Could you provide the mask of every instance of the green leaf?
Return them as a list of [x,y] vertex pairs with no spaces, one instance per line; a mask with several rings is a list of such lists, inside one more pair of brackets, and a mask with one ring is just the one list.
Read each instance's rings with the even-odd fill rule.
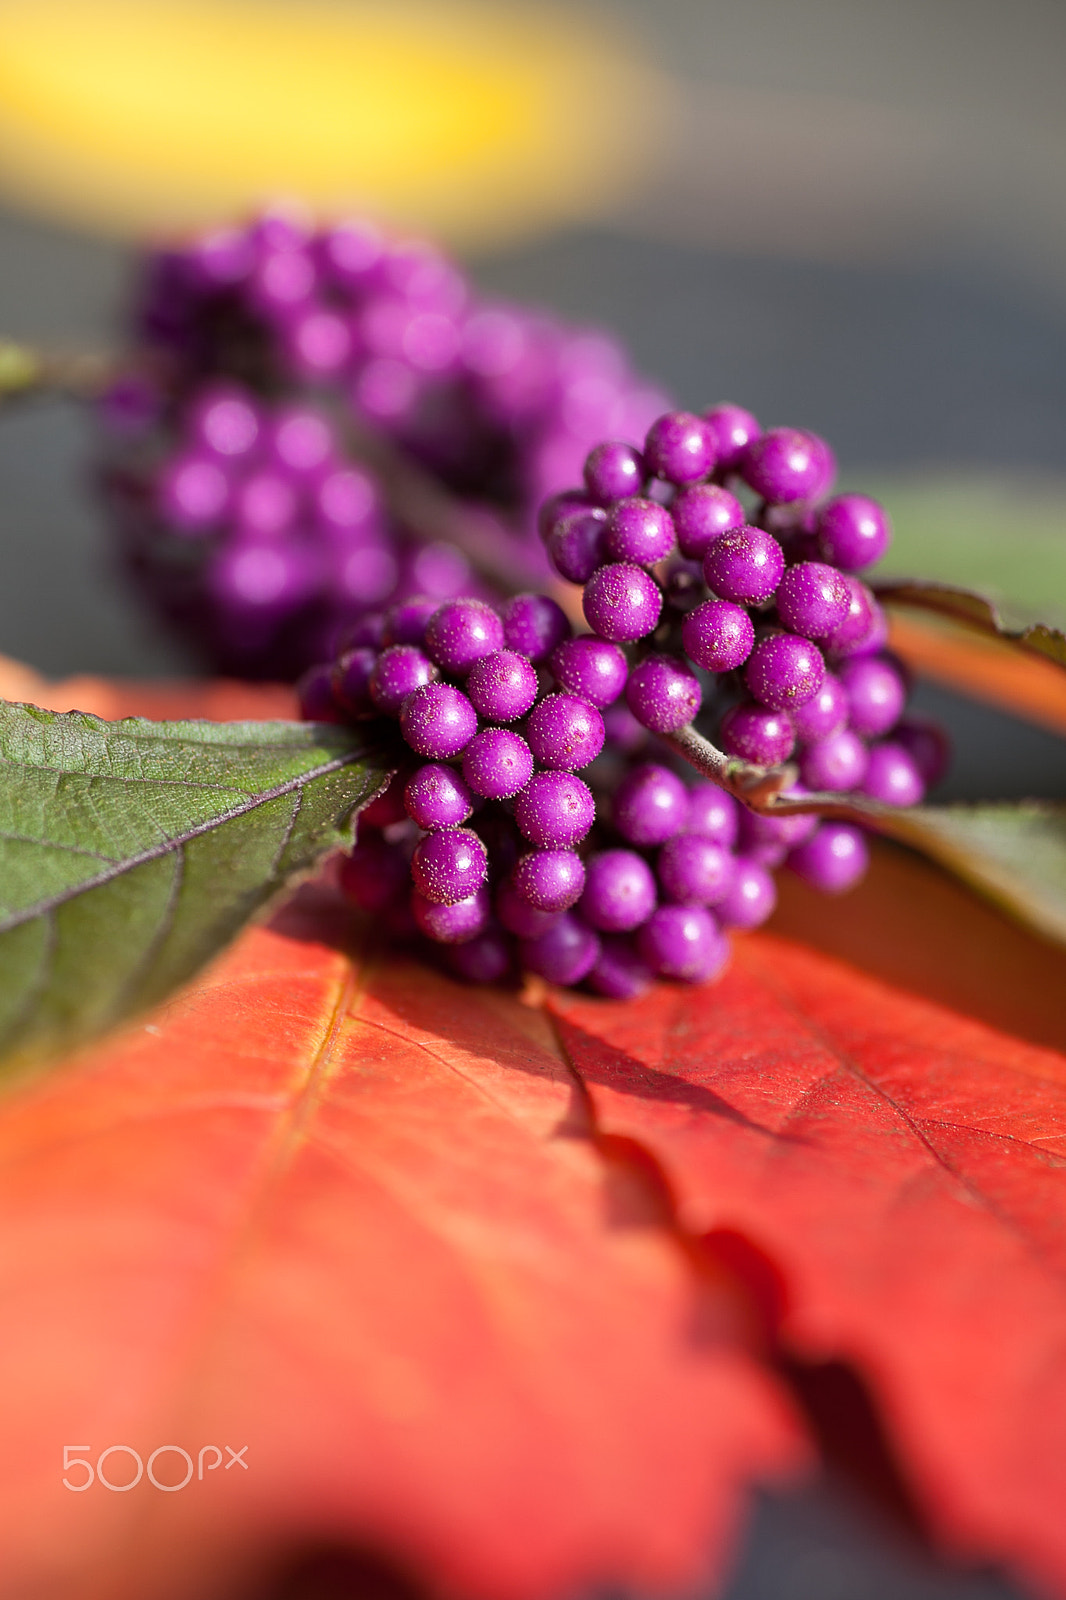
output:
[[932,857],[1012,915],[1049,938],[1066,945],[1066,803],[1025,801],[1016,803],[988,802],[896,811],[895,817],[881,818],[878,828]]
[[1049,801],[990,802],[896,808],[863,798],[813,794],[796,800],[782,793],[760,808],[769,814],[785,815],[814,812],[823,816],[855,822],[908,845],[946,868],[1016,919],[1055,942],[1066,945],[1066,803]]
[[239,723],[121,721],[109,723],[84,713],[55,713],[0,701],[0,1060],[33,1056],[68,1048],[166,996],[218,952],[265,903],[327,853],[351,839],[350,817],[381,790],[389,775],[387,760],[348,728],[289,722]]
[[874,583],[874,587],[879,599],[888,604],[927,610],[963,623],[1043,656],[1066,669],[1066,634],[1044,623],[1015,627],[1004,617],[1000,608],[986,596],[956,586],[918,580]]

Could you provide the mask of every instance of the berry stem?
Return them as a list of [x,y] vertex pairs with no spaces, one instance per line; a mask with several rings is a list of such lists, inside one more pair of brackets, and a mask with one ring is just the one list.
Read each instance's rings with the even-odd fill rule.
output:
[[69,349],[40,349],[13,339],[0,337],[0,407],[13,402],[33,398],[65,397],[83,399],[95,397],[113,372],[113,358],[100,351]]
[[715,746],[689,723],[675,732],[659,736],[698,771],[754,811],[763,812],[778,808],[774,803],[780,792],[793,784],[797,776],[797,768],[788,764],[772,768],[764,768],[726,754]]
[[779,816],[810,814],[860,824],[907,840],[908,834],[908,808],[889,807],[862,797],[828,793],[806,793],[794,796],[784,792],[796,781],[797,770],[793,764],[764,768],[725,754],[689,724],[673,733],[658,736],[701,774],[729,793],[754,813]]
[[350,457],[371,470],[377,478],[389,512],[418,538],[426,542],[445,541],[460,550],[476,573],[507,594],[523,586],[540,587],[544,580],[544,568],[530,560],[515,531],[491,511],[467,506],[440,486],[428,472],[381,433],[362,424],[348,412],[334,411],[333,417]]

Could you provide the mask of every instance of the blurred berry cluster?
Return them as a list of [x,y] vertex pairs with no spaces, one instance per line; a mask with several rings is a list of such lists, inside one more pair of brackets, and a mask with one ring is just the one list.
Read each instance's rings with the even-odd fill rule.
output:
[[694,983],[715,975],[728,956],[727,929],[758,926],[776,904],[773,869],[785,862],[812,886],[834,894],[853,886],[867,868],[867,846],[860,828],[807,815],[757,816],[714,783],[693,781],[670,738],[690,729],[712,734],[735,757],[764,768],[797,756],[800,780],[788,792],[854,792],[894,805],[915,804],[943,770],[947,747],[938,729],[904,716],[907,683],[900,665],[885,651],[886,621],[871,591],[854,574],[882,555],[890,533],[882,508],[858,494],[828,498],[835,467],[825,442],[796,429],[761,430],[754,417],[733,405],[700,416],[672,411],[655,420],[641,447],[610,440],[594,446],[585,463],[583,487],[554,494],[542,507],[538,525],[558,575],[583,587],[581,607],[590,632],[574,636],[567,614],[551,595],[526,592],[496,606],[480,597],[413,597],[361,620],[337,661],[309,672],[300,685],[305,716],[331,720],[395,719],[401,740],[398,777],[360,818],[360,839],[341,874],[349,898],[393,929],[443,946],[452,969],[472,981],[495,981],[520,969],[617,998],[636,994],[657,976]]
[[549,573],[534,532],[534,506],[577,476],[590,444],[603,435],[638,438],[667,401],[632,375],[619,343],[601,333],[571,328],[544,314],[482,300],[452,263],[427,244],[391,239],[363,220],[316,229],[287,213],[267,212],[245,227],[213,231],[179,248],[160,249],[143,262],[127,369],[100,403],[105,436],[101,478],[126,565],[144,596],[215,668],[248,677],[292,677],[331,651],[340,632],[364,614],[417,593],[441,600],[465,592],[492,593],[459,549],[402,523],[390,512],[376,474],[359,461],[358,438],[368,430],[386,437],[407,462],[470,508],[492,509],[503,569],[509,560],[527,577]]

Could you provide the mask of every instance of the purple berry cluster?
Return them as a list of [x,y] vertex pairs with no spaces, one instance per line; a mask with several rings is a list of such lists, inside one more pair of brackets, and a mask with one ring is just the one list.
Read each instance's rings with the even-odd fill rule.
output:
[[618,708],[627,680],[627,659],[615,643],[592,636],[574,638],[566,614],[549,595],[521,594],[497,608],[476,597],[398,602],[331,666],[307,673],[301,686],[305,715],[336,720],[395,719],[404,749],[399,774],[360,818],[360,839],[342,869],[342,886],[360,909],[383,916],[392,931],[442,945],[452,970],[473,981],[495,981],[521,968],[560,984],[586,982],[601,994],[636,994],[657,975],[695,982],[714,974],[727,957],[724,926],[756,924],[773,908],[774,889],[758,842],[749,858],[736,854],[743,830],[736,803],[711,783],[688,788],[668,766],[606,750],[611,706]]
[[[785,427],[764,431],[749,411],[721,404],[700,416],[676,411],[658,418],[640,449],[614,440],[597,445],[586,459],[583,487],[555,495],[543,509],[540,524],[549,557],[559,576],[583,586],[582,611],[595,637],[629,649],[624,701],[635,720],[653,733],[668,735],[701,718],[727,753],[757,765],[775,766],[795,757],[805,790],[857,793],[891,805],[914,805],[943,770],[946,750],[934,731],[904,717],[907,685],[903,667],[888,653],[885,615],[858,573],[881,557],[891,540],[887,517],[877,502],[856,493],[828,497],[836,470],[830,447],[811,433]],[[795,860],[796,869],[817,879],[822,844],[810,844]],[[839,862],[832,887],[842,887]]]
[[419,536],[386,514],[379,485],[345,443],[353,425],[383,434],[437,483],[466,502],[491,509],[528,568],[544,561],[534,531],[534,506],[577,475],[590,444],[605,433],[640,434],[665,403],[662,394],[635,380],[617,341],[526,309],[482,301],[454,265],[428,244],[390,239],[362,220],[315,229],[288,213],[267,212],[245,227],[221,229],[151,255],[144,264],[128,373],[105,397],[101,410],[108,438],[102,478],[128,567],[146,597],[218,667],[245,676],[291,677],[333,650],[338,633],[365,615],[416,593],[441,600],[478,589],[468,564],[454,546]]
[[860,495],[827,496],[835,470],[829,448],[813,435],[783,428],[766,432],[738,406],[718,406],[702,417],[674,411],[655,420],[641,448],[608,440],[587,455],[583,488],[556,493],[543,506],[538,524],[552,564],[563,578],[582,585],[581,607],[590,631],[578,634],[554,597],[526,592],[494,605],[482,597],[409,596],[361,619],[336,662],[308,672],[300,684],[305,716],[336,720],[394,719],[402,748],[393,784],[360,818],[360,839],[342,868],[342,885],[356,906],[382,917],[392,932],[439,945],[454,973],[488,983],[521,970],[618,998],[636,995],[656,978],[696,983],[715,976],[728,957],[728,930],[757,927],[776,904],[774,869],[784,863],[815,888],[838,894],[859,881],[869,858],[862,829],[806,814],[770,818],[751,812],[713,782],[695,782],[674,748],[649,742],[700,722],[734,755],[764,767],[798,756],[798,791],[856,792],[892,804],[914,804],[944,769],[947,746],[936,728],[904,716],[906,682],[899,664],[885,651],[885,619],[872,593],[854,574],[882,555],[890,535],[882,508]]

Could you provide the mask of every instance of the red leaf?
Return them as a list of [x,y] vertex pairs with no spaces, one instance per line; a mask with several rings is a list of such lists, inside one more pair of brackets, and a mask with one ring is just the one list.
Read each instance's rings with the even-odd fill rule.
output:
[[[317,1535],[367,1542],[408,1566],[434,1590],[497,1599],[568,1593],[612,1580],[654,1591],[692,1583],[729,1548],[744,1487],[797,1466],[806,1453],[787,1400],[740,1346],[740,1303],[720,1279],[698,1276],[633,1172],[607,1163],[590,1140],[585,1106],[542,1015],[501,994],[469,992],[419,966],[364,966],[313,940],[258,929],[166,1011],[8,1099],[0,1115],[0,1201],[5,1219],[0,1260],[0,1382],[5,1420],[0,1487],[0,1592],[14,1596],[210,1596],[287,1547]],[[63,1445],[93,1460],[114,1443],[147,1455],[159,1445],[248,1447],[248,1468],[214,1470],[173,1496],[141,1483],[129,1494],[63,1489]],[[114,1482],[132,1475],[132,1457],[118,1452],[103,1463]],[[173,1453],[155,1468],[170,1483],[184,1470]]]
[[786,892],[784,923],[894,976],[889,984],[785,939],[762,936],[738,941],[733,965],[719,985],[694,997],[662,986],[637,1003],[609,1005],[576,996],[554,997],[562,1039],[587,1088],[601,1133],[637,1140],[662,1167],[684,1229],[698,1236],[720,1228],[738,1233],[782,1273],[786,1300],[778,1335],[786,1351],[807,1359],[845,1359],[866,1375],[924,1509],[945,1543],[968,1555],[1009,1560],[1025,1576],[1066,1590],[1066,1163],[1066,1057],[1043,1042],[1066,1034],[1066,958],[996,918],[931,868],[885,848],[869,888],[835,906],[797,888]]
[[[0,1278],[7,1453],[0,1508],[0,1568],[11,1593],[181,1596],[223,1591],[232,1569],[315,1532],[384,1545],[438,1588],[478,1595],[543,1596],[609,1576],[649,1589],[692,1579],[710,1541],[722,1555],[741,1484],[799,1461],[799,1436],[773,1380],[744,1357],[728,1263],[765,1261],[786,1287],[774,1334],[786,1355],[849,1361],[869,1382],[924,1511],[945,1542],[1066,1591],[1063,1142],[1066,1126],[1066,957],[1005,922],[929,865],[880,846],[866,886],[830,903],[785,878],[777,927],[825,953],[776,937],[747,938],[720,986],[690,993],[664,988],[628,1007],[557,995],[550,1002],[582,1088],[576,1088],[538,1014],[505,997],[461,991],[420,967],[356,968],[320,944],[259,931],[162,1017],[11,1099],[0,1115],[0,1188],[8,1204]],[[103,1444],[247,1443],[257,1471],[199,1482],[184,1495],[69,1493],[59,1488],[61,1445],[78,1436]],[[103,687],[111,716],[152,709],[139,686]],[[656,1164],[670,1192],[655,1210]],[[249,715],[218,699],[213,715]],[[714,1230],[718,1255],[697,1247]]]

